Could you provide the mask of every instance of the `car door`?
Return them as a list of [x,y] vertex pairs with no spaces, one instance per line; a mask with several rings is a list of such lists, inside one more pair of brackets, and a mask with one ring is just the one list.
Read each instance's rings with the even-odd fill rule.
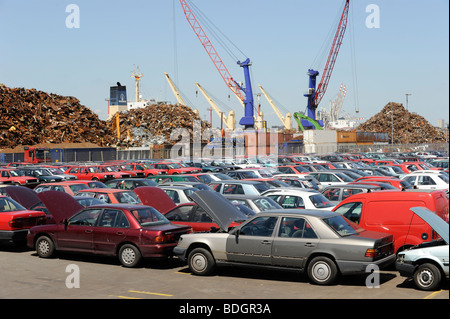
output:
[[104,209],[97,224],[94,228],[93,237],[93,243],[95,252],[100,254],[113,255],[115,254],[117,245],[123,241],[126,237],[130,227],[130,224],[122,210],[114,209]]
[[69,250],[78,251],[93,252],[94,248],[93,243],[93,235],[94,227],[101,212],[101,209],[85,209],[70,218],[66,228],[56,234],[58,247],[59,250]]
[[318,245],[319,239],[316,233],[306,219],[299,217],[282,217],[278,230],[275,234],[272,246],[272,264],[276,266],[293,267],[301,269],[303,268],[308,257]]
[[229,261],[257,264],[271,265],[271,254],[273,237],[273,233],[277,221],[277,217],[261,216],[253,219],[241,227],[239,229],[238,236],[230,235],[227,239],[226,247],[227,257]]

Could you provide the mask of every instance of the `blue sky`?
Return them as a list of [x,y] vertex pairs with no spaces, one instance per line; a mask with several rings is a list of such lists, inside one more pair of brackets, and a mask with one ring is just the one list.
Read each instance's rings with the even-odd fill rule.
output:
[[[0,0],[0,27],[1,33],[0,66],[0,82],[10,87],[36,88],[47,92],[76,97],[105,120],[107,116],[107,102],[109,87],[119,82],[127,86],[129,100],[134,100],[134,81],[130,76],[134,65],[138,65],[143,74],[141,91],[143,98],[177,102],[164,76],[166,71],[176,83],[181,92],[200,113],[203,119],[209,120],[209,105],[194,84],[198,82],[212,94],[225,111],[235,109],[237,121],[243,114],[243,110],[225,84],[186,20],[178,0],[131,0],[127,1],[75,0]],[[445,0],[351,0],[349,24],[326,94],[318,108],[328,108],[330,100],[335,98],[342,82],[348,88],[342,111],[350,116],[369,118],[379,112],[389,102],[405,103],[405,93],[410,93],[409,110],[423,116],[434,126],[439,118],[449,122],[449,2]],[[315,66],[322,74],[325,61],[320,64],[313,64],[320,50],[342,9],[344,0],[227,0],[193,0],[194,4],[245,54],[235,51],[240,60],[251,59],[252,84],[257,106],[258,83],[277,101],[282,112],[306,111],[306,99],[303,95],[308,85],[307,69]],[[234,78],[239,81],[245,81],[243,71],[209,33],[212,42]],[[66,6],[72,3],[80,8],[80,28],[66,28]],[[370,14],[365,8],[373,3],[379,7],[380,28],[368,28],[365,21]],[[260,104],[269,126],[281,124],[265,98],[261,95]],[[213,125],[220,125],[219,117],[213,113]]]

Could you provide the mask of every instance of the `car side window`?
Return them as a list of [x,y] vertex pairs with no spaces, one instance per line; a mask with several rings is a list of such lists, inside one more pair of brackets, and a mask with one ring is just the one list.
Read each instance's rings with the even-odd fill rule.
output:
[[99,220],[98,226],[101,227],[106,227],[125,228],[129,228],[130,226],[129,222],[124,214],[121,210],[105,209]]
[[305,219],[296,217],[284,217],[281,222],[281,223],[278,235],[279,237],[302,238],[318,238],[316,234],[310,225]]
[[428,176],[419,176],[418,183],[420,185],[436,185],[436,184],[432,178]]
[[192,206],[183,206],[175,209],[165,215],[166,218],[171,221],[185,221],[185,222],[189,221],[189,217],[190,213],[192,210]]
[[108,194],[103,193],[99,193],[97,196],[98,199],[105,202],[106,203],[111,203],[110,199],[108,195]]
[[265,217],[257,217],[247,224],[240,229],[240,235],[255,236],[259,236],[270,237],[272,234],[278,217],[263,216]]
[[286,195],[283,200],[281,204],[282,207],[285,208],[305,208],[305,206],[304,202],[302,198],[297,196]]
[[69,225],[92,226],[96,224],[98,217],[101,212],[101,209],[88,209],[82,211],[69,219]]
[[338,212],[349,220],[357,224],[359,224],[361,218],[362,206],[362,202],[350,202],[352,203],[347,203],[341,206],[334,211]]

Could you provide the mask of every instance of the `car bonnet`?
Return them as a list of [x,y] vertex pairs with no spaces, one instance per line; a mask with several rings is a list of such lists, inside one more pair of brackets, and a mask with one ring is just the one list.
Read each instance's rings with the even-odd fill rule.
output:
[[165,213],[170,210],[177,206],[167,193],[162,189],[158,187],[150,186],[143,186],[135,188],[133,191],[137,194],[143,205],[151,206],[160,212]]
[[11,198],[22,205],[23,206],[28,209],[30,209],[41,202],[41,201],[37,195],[34,191],[26,187],[20,186],[8,186],[4,188],[4,190],[8,195]]
[[218,225],[222,230],[227,231],[230,224],[235,221],[240,220],[247,220],[247,217],[240,211],[227,199],[222,195],[218,193],[205,190],[199,190],[194,193],[190,196],[195,203],[207,212],[210,216]]
[[432,227],[446,243],[449,244],[449,224],[447,223],[440,217],[428,209],[424,207],[413,207],[409,209],[412,211]]
[[40,199],[45,205],[56,222],[58,223],[63,220],[72,216],[79,211],[85,208],[80,204],[70,195],[64,192],[60,191],[55,191],[49,190],[37,194]]

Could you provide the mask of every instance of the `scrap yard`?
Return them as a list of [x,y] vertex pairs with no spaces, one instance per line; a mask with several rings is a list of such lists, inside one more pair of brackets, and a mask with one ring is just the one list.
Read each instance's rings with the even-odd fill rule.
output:
[[375,2],[370,4],[352,0],[244,1],[152,0],[102,4],[82,0],[72,3],[0,0],[0,27],[4,44],[0,65],[0,299],[152,299],[152,306],[163,307],[170,317],[275,317],[308,305],[334,299],[341,303],[348,300],[394,301],[408,312],[415,308],[396,301],[421,299],[425,306],[448,306],[449,254],[448,244],[449,218],[448,1]]

